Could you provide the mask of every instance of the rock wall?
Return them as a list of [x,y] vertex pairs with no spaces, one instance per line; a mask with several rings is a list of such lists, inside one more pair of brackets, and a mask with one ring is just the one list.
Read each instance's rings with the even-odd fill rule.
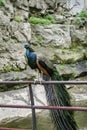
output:
[[[0,80],[25,80],[34,79],[38,76],[37,75],[35,71],[30,69],[27,65],[24,56],[25,52],[24,47],[24,43],[28,41],[32,43],[33,50],[34,49],[38,55],[43,55],[45,56],[55,64],[56,64],[57,68],[57,69],[62,75],[64,79],[73,79],[87,75],[87,19],[83,19],[73,16],[73,14],[75,14],[82,10],[84,6],[84,5],[83,1],[68,1],[64,4],[65,1],[62,0],[62,2],[57,0],[23,0],[9,0],[3,1],[0,4]],[[28,21],[31,16],[40,17],[42,18],[49,13],[56,19],[57,23],[48,25],[33,24]],[[18,98],[17,95],[14,96],[11,101],[9,99],[8,102],[14,101],[11,103],[15,102],[19,100],[26,105],[27,99],[22,98],[25,96],[24,94],[20,96],[19,90],[15,92],[18,93]],[[26,87],[26,86],[10,86],[1,85],[0,87],[0,91],[4,91]],[[44,93],[44,90],[39,92],[42,94],[38,94],[37,96],[37,89],[35,89],[35,94],[36,104],[47,104],[45,97],[43,103],[40,99],[41,97],[38,99],[38,95],[40,96]],[[7,92],[5,92],[6,95],[3,97],[4,93],[0,93],[1,97],[0,99],[5,103],[7,102],[7,99],[8,95],[10,95],[12,97],[11,93],[7,95]],[[80,90],[85,92],[87,90],[79,89],[79,93],[81,91]],[[3,117],[2,119],[6,118],[7,116],[0,115]],[[61,15],[62,12],[66,13],[66,15]],[[78,97],[73,96],[73,99],[77,99]],[[77,6],[82,7],[78,9],[77,11]],[[0,113],[1,113],[5,110],[3,108]],[[10,116],[13,116],[13,112],[12,110],[12,115]],[[17,97],[17,100],[14,99],[16,99],[15,97]],[[86,9],[86,5],[85,3],[85,7]],[[74,10],[75,8],[75,12],[73,12]],[[24,88],[22,92],[25,90]],[[70,93],[74,95],[72,92]],[[4,99],[6,102],[2,100]],[[20,112],[20,116],[22,116],[21,114]],[[14,93],[12,90],[11,92]],[[87,77],[84,78],[87,79]],[[8,111],[5,112],[8,113]],[[86,0],[85,1],[87,4]]]
[[85,10],[87,9],[87,0],[67,0],[67,8],[70,8],[70,12],[73,14],[79,13],[80,11]]
[[[31,40],[32,46],[39,55],[42,51],[42,55],[43,55],[49,58],[54,64],[58,64],[58,72],[59,70],[62,75],[68,74],[70,76],[67,78],[71,78],[73,74],[74,78],[82,73],[86,74],[87,70],[86,68],[87,52],[87,35],[86,31],[87,27],[86,24],[82,24],[78,26],[78,24],[74,24],[75,20],[79,21],[76,17],[72,17],[72,15],[68,16],[59,15],[58,11],[60,11],[59,6],[63,9],[61,5],[65,4],[63,0],[58,6],[56,11],[54,8],[54,4],[56,3],[60,3],[60,1],[51,1],[48,0],[44,1],[39,1],[33,0],[33,2],[30,0],[21,1],[19,0],[10,0],[4,1],[2,0],[2,4],[0,4],[0,79],[3,80],[11,80],[28,79],[35,78],[36,74],[28,67],[27,66],[24,56],[25,52],[24,47],[24,43]],[[29,22],[29,19],[31,15],[35,15],[35,13],[42,15],[42,11],[45,16],[48,12],[49,13],[54,17],[57,22],[56,24],[44,25],[37,24],[33,24]],[[82,64],[83,61],[84,67],[83,71],[74,71],[73,67],[72,68],[73,71],[69,71],[65,73],[65,71],[60,71],[65,69],[66,67],[67,66],[63,64],[70,64],[70,69],[73,63],[75,67],[75,63]],[[61,70],[61,63],[64,66]],[[29,70],[31,74],[28,74],[28,70]],[[43,12],[44,10],[45,8],[45,12]],[[82,20],[84,19],[79,19]],[[76,68],[78,67],[77,65]]]
[[[33,2],[30,0],[21,1],[19,0],[10,0],[4,1],[2,0],[2,4],[0,6],[0,62],[0,75],[1,73],[0,79],[4,78],[2,77],[3,73],[14,71],[23,71],[23,74],[26,68],[26,62],[24,56],[25,51],[23,45],[26,41],[31,41],[33,47],[37,53],[38,54],[40,55],[42,49],[42,54],[44,55],[54,63],[58,64],[59,63],[63,63],[61,64],[68,63],[66,64],[74,63],[85,60],[87,59],[87,54],[86,50],[87,44],[87,37],[86,28],[87,30],[86,24],[80,24],[82,25],[75,24],[75,20],[79,21],[78,20],[77,17],[68,17],[59,15],[58,12],[55,12],[54,5],[55,2],[60,3],[60,1],[54,1],[54,0],[50,2],[49,0],[39,1],[33,0]],[[41,15],[44,9],[45,9],[44,16],[48,13],[52,13],[57,22],[56,24],[45,25],[33,24],[29,23],[29,17],[34,14],[36,13]],[[57,5],[63,8],[61,5],[63,5],[65,1],[61,1],[61,4]],[[27,79],[27,73],[25,77],[24,75],[24,79]],[[69,2],[73,4],[76,2],[72,3],[73,2],[71,1]],[[60,10],[57,6],[57,11]],[[8,75],[8,79],[11,79]],[[48,54],[48,49],[50,50]],[[79,3],[81,3],[80,0]],[[45,55],[44,53],[45,50]],[[16,79],[19,77],[15,78]]]

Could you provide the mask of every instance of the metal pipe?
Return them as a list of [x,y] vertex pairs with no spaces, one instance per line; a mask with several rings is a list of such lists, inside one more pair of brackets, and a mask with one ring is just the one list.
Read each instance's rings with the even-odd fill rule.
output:
[[[9,85],[9,84],[13,85],[12,84],[14,85],[29,84],[29,89],[31,101],[31,105],[13,105],[9,104],[9,105],[4,104],[0,104],[0,107],[11,108],[20,108],[24,109],[24,108],[28,109],[32,109],[32,129],[35,130],[36,130],[36,118],[35,109],[52,109],[56,110],[54,109],[59,110],[64,110],[79,111],[87,111],[87,107],[75,107],[61,106],[35,106],[34,104],[33,93],[31,84],[87,84],[87,81],[45,81],[41,80],[43,81],[35,81],[37,82],[33,81],[0,81],[0,85],[3,84]],[[0,130],[17,130],[19,129],[11,128],[0,128]]]
[[15,84],[13,85],[22,84],[87,84],[87,81],[47,81],[41,80],[43,81],[0,81],[0,84],[8,84],[6,85],[11,84]]
[[29,130],[27,129],[23,129],[11,128],[0,128],[0,130]]
[[52,109],[56,110],[54,109],[59,110],[66,110],[79,111],[87,111],[87,107],[75,107],[61,106],[40,106],[32,105],[34,106],[28,105],[12,105],[8,104],[10,105],[0,104],[0,107],[11,108],[18,108],[25,109],[23,108],[28,109],[33,109],[31,108],[38,109]]
[[34,100],[32,88],[31,84],[29,84],[29,88],[30,96],[31,103],[32,115],[32,130],[36,130],[36,117],[35,108],[33,107],[34,105]]

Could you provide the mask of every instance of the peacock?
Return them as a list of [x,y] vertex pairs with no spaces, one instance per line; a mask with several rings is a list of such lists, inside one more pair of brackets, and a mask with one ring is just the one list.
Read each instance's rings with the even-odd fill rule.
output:
[[[26,43],[24,46],[24,47],[26,50],[26,54],[25,54],[27,58],[28,64],[31,68],[32,69],[38,69],[40,73],[43,73],[43,80],[62,80],[62,77],[61,76],[56,69],[56,67],[52,64],[53,63],[49,61],[44,57],[38,57],[37,55],[31,47],[29,43]],[[54,84],[49,84],[47,85],[48,84],[44,85],[46,93],[47,98],[49,105],[54,106],[71,106],[70,97],[69,93],[68,93],[67,89],[64,84],[58,84],[52,85]],[[77,126],[76,122],[74,118],[74,114],[73,111],[63,110],[53,110],[52,108],[51,112],[51,116],[55,126],[57,130],[77,130],[78,127]]]

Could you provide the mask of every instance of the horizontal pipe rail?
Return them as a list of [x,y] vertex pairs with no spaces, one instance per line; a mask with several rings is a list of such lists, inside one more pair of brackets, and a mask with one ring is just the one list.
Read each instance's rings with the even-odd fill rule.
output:
[[30,130],[28,129],[24,129],[12,128],[0,128],[0,130]]
[[87,107],[75,107],[61,106],[38,106],[34,105],[36,106],[32,105],[34,106],[28,105],[12,105],[8,104],[10,105],[0,104],[0,107],[11,108],[20,108],[25,109],[23,108],[28,109],[33,109],[31,108],[38,109],[49,109],[60,110],[58,109],[62,110],[66,110],[79,111],[87,111]]
[[[87,111],[87,107],[75,107],[61,106],[35,106],[34,104],[28,105],[15,105],[7,104],[9,105],[5,104],[0,104],[0,107],[9,108],[20,108],[24,109],[25,108],[34,110],[37,109],[48,109],[61,110],[65,110],[80,111]],[[43,81],[0,81],[0,85],[3,84],[9,85],[9,84],[13,85],[11,84],[15,85],[26,84],[32,85],[30,84],[87,84],[87,81],[47,81],[41,80]],[[0,130],[24,130],[22,129],[8,128],[0,128]],[[36,119],[35,121],[33,117],[33,130],[36,130]],[[32,112],[34,112],[33,110]],[[35,124],[35,128],[34,126]],[[33,116],[33,113],[32,114]]]
[[15,84],[13,85],[22,84],[87,84],[87,81],[47,81],[41,80],[43,81],[0,81],[0,85],[3,84]]

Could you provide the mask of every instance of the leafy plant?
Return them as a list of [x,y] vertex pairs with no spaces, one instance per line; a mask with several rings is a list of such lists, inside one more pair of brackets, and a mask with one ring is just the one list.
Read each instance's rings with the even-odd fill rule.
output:
[[64,16],[67,14],[64,12],[62,12],[61,15]]
[[51,21],[51,23],[56,24],[57,22],[53,16],[49,14],[45,16],[45,19],[47,19]]
[[39,34],[40,35],[36,35],[36,39],[39,41],[42,41],[43,39],[43,37]]
[[14,20],[17,22],[21,22],[21,20],[20,16],[15,16]]
[[75,20],[75,24],[80,25],[82,24],[82,22],[80,18],[76,18]]
[[82,10],[79,14],[79,17],[83,17],[87,18],[87,10],[83,11]]
[[30,17],[29,22],[33,23],[34,24],[43,24],[47,25],[51,23],[50,20],[42,18]]
[[4,4],[4,0],[0,0],[0,6],[3,6]]
[[30,16],[29,22],[33,23],[34,24],[42,24],[46,25],[51,24],[51,23],[56,24],[57,22],[52,15],[49,14],[47,15],[43,18],[31,17]]

